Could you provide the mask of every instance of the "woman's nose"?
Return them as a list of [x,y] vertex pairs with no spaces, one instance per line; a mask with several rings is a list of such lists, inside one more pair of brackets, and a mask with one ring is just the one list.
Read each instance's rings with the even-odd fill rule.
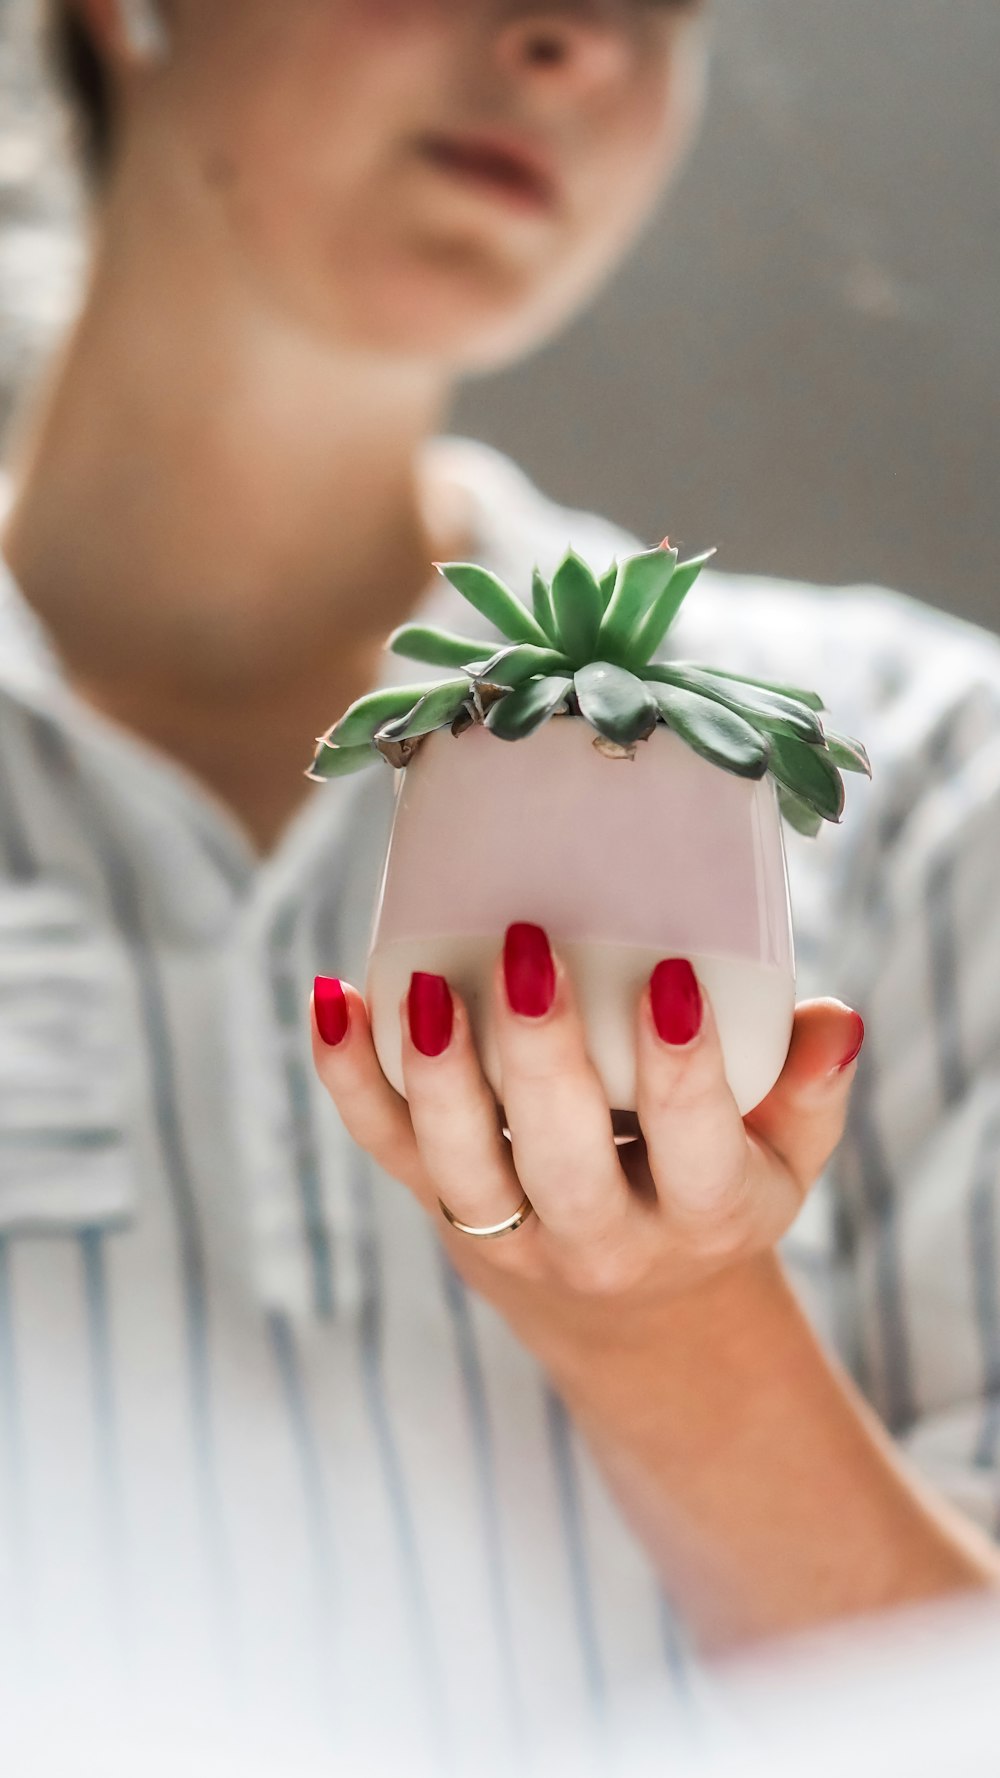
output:
[[583,96],[620,83],[629,71],[634,52],[626,25],[618,8],[613,14],[606,4],[596,4],[588,3],[528,7],[501,27],[496,38],[496,58],[506,73],[543,93]]

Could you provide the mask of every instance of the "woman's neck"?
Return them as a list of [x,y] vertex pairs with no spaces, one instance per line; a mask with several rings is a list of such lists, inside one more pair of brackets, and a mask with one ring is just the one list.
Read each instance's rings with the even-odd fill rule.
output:
[[428,583],[431,560],[462,554],[465,519],[452,491],[429,483],[421,449],[441,422],[449,391],[436,368],[338,353],[240,303],[199,302],[191,266],[99,250],[86,303],[15,454],[15,493],[2,547],[27,597],[48,627],[77,688],[98,706],[179,756],[232,803],[263,846],[272,841],[301,795],[301,774],[315,734],[368,685],[387,631],[404,618]]

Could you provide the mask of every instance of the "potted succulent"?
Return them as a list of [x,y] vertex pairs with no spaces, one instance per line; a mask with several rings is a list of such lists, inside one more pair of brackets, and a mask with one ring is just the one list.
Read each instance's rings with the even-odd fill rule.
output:
[[453,673],[422,683],[386,686],[361,698],[320,739],[308,776],[320,781],[351,773],[380,758],[398,771],[395,812],[371,939],[366,990],[377,1054],[389,1081],[403,1093],[399,1005],[415,969],[444,975],[466,1001],[486,1074],[499,1099],[503,1093],[490,1016],[490,975],[509,923],[526,920],[543,926],[568,966],[582,1007],[590,1052],[621,1130],[635,1124],[634,1016],[638,997],[660,958],[686,956],[712,1000],[733,1095],[744,1115],[772,1089],[787,1056],[795,1005],[795,965],[782,818],[811,838],[825,821],[840,824],[845,798],[840,768],[872,776],[864,746],[823,729],[817,693],[687,661],[654,659],[710,552],[682,563],[666,538],[660,546],[615,560],[600,577],[570,548],[549,582],[535,569],[529,607],[487,569],[469,561],[434,566],[507,640],[492,652],[482,641],[410,623],[388,638],[394,652]]

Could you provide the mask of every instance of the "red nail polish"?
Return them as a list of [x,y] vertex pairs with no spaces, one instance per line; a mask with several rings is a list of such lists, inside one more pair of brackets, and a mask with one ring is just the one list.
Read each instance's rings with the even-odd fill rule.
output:
[[556,979],[554,962],[546,933],[541,927],[527,923],[514,923],[507,929],[504,951],[504,968],[506,988],[509,1004],[514,1012],[529,1017],[542,1017],[551,1009],[555,995]]
[[415,1047],[425,1056],[434,1057],[443,1053],[450,1043],[453,1029],[453,1001],[445,978],[432,974],[416,972],[411,977],[408,1004],[410,1032]]
[[347,1033],[349,1022],[349,1008],[341,981],[336,978],[317,976],[314,982],[314,1001],[317,1027],[322,1040],[329,1046],[335,1046],[342,1042]]
[[852,1046],[839,1064],[837,1071],[843,1071],[859,1054],[865,1039],[865,1026],[860,1014],[855,1012],[852,1016],[855,1022],[855,1034]]
[[650,987],[653,1018],[659,1036],[668,1043],[682,1045],[689,1043],[701,1028],[703,1012],[700,988],[693,968],[685,958],[674,958],[660,962],[653,971]]

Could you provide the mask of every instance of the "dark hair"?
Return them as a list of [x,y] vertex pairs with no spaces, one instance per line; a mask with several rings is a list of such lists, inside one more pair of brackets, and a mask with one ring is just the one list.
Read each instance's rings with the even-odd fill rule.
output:
[[76,144],[85,173],[95,187],[100,186],[109,172],[113,138],[113,95],[107,72],[84,23],[74,7],[65,0],[47,0],[45,25],[49,57],[72,114]]

